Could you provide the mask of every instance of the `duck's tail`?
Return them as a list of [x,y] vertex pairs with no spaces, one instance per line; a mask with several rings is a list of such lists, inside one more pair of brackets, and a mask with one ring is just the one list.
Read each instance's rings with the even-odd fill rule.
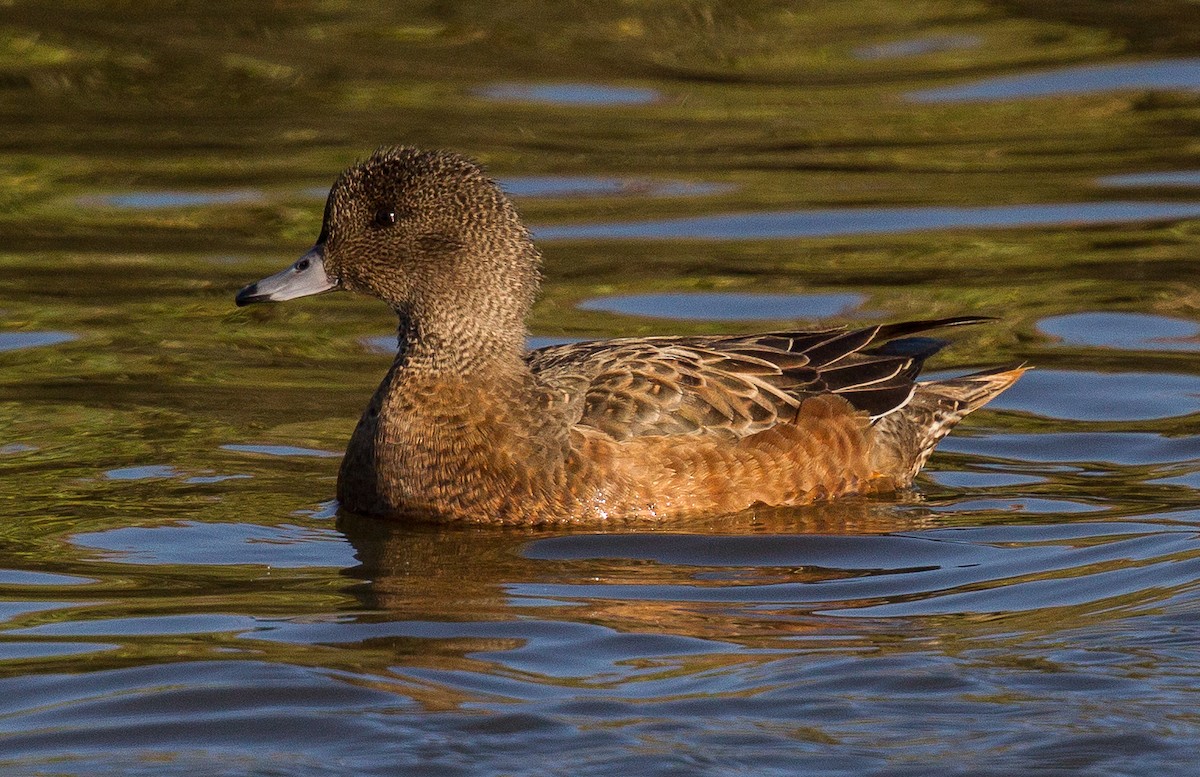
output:
[[878,419],[874,425],[876,470],[893,476],[899,485],[907,485],[921,469],[938,443],[965,416],[984,405],[1015,383],[1029,367],[1022,365],[1015,367],[991,369],[947,380],[921,382],[917,384],[911,399],[906,405]]

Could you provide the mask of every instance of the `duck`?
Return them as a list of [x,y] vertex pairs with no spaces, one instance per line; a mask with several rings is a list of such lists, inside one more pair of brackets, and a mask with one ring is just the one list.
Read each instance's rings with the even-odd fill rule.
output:
[[541,281],[542,257],[510,198],[480,165],[461,154],[404,147],[384,147],[339,175],[328,196],[316,245],[283,270],[239,290],[235,305],[285,301],[341,289],[374,297],[390,306],[398,318],[398,352],[350,437],[337,479],[337,499],[343,511],[393,520],[509,525],[598,524],[729,514],[908,489],[940,440],[962,419],[1019,380],[1025,366],[999,367],[949,379],[917,380],[925,360],[947,344],[927,333],[994,320],[968,316],[853,327],[751,334],[633,337],[556,345],[528,351],[526,323]]

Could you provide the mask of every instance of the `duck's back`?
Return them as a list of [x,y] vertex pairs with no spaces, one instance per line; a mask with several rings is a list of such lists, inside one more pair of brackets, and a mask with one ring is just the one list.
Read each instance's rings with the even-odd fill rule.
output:
[[807,332],[779,332],[742,336],[661,337],[618,339],[551,346],[530,352],[525,360],[535,376],[570,396],[574,422],[601,431],[617,440],[660,435],[692,435],[739,439],[794,419],[803,400],[827,394],[837,395],[874,420],[903,407],[911,397],[923,362],[946,343],[912,335],[936,328],[980,322],[976,317],[902,323],[849,330],[841,328]]
[[[949,381],[919,383],[915,380],[925,359],[945,345],[942,341],[912,336],[939,327],[980,322],[985,319],[961,318],[810,332],[781,332],[744,336],[638,338],[553,346],[531,352],[526,360],[534,376],[563,395],[569,419],[585,447],[585,458],[608,462],[609,472],[594,476],[612,482],[633,481],[635,485],[609,497],[623,502],[615,512],[650,514],[740,510],[756,505],[799,504],[842,494],[891,490],[908,485],[938,441],[966,414],[981,406],[1020,377],[1020,370],[988,372]],[[576,476],[586,483],[591,469],[585,460]]]

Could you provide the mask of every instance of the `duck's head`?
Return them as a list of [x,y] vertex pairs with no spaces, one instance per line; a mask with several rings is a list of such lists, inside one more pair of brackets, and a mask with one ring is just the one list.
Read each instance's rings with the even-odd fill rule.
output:
[[243,288],[236,296],[237,305],[286,300],[342,289],[374,296],[388,303],[412,330],[404,335],[438,346],[448,345],[440,340],[469,338],[482,346],[523,349],[524,323],[538,286],[540,258],[509,199],[476,163],[456,154],[403,147],[379,149],[368,160],[341,173],[327,199],[322,229],[315,245],[287,269]]

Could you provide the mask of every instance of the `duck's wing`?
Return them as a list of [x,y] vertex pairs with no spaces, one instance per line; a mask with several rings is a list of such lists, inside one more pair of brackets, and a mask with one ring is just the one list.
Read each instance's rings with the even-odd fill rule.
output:
[[700,434],[739,438],[794,419],[804,397],[835,393],[875,420],[905,405],[912,396],[915,378],[924,360],[945,345],[941,340],[910,336],[941,327],[981,322],[984,318],[956,318],[907,322],[854,329],[831,329],[807,332],[777,332],[746,336],[650,337],[589,342],[547,347],[529,353],[526,360],[534,374],[566,403],[571,422],[599,430],[616,439],[653,435]]

